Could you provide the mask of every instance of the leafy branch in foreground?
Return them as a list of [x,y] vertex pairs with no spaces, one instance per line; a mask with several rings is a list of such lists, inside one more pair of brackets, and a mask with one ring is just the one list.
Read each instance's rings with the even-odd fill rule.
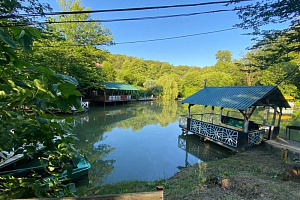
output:
[[[52,166],[59,169],[62,163],[66,163],[58,172],[66,170],[68,162],[76,152],[73,146],[72,126],[70,125],[71,119],[62,120],[51,113],[51,109],[58,109],[64,111],[70,111],[70,105],[74,105],[78,109],[80,109],[79,99],[80,93],[76,90],[76,86],[61,76],[59,76],[52,71],[44,67],[36,67],[20,59],[20,55],[25,51],[32,53],[31,47],[34,40],[40,37],[40,33],[36,28],[30,27],[23,28],[17,27],[10,27],[8,28],[0,28],[0,49],[1,53],[0,60],[0,143],[1,161],[10,156],[16,154],[24,154],[25,158],[31,155],[35,155],[38,150],[43,149],[39,156],[39,159],[51,160]],[[57,184],[53,184],[53,188],[50,190],[42,188],[43,183],[34,179],[25,177],[17,178],[9,176],[1,176],[0,187],[0,198],[20,198],[36,196],[38,197],[47,196],[60,196],[63,190]],[[53,181],[57,181],[57,172],[45,167],[48,173],[54,176]],[[24,51],[16,51],[21,47]]]

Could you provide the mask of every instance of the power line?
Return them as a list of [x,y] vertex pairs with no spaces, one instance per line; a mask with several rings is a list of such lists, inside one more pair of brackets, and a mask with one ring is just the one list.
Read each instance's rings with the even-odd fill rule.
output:
[[[222,32],[238,29],[239,28],[227,28],[229,29],[224,29],[213,31],[206,32],[193,34],[178,36],[162,38],[152,39],[146,40],[130,41],[124,42],[120,42],[114,43],[115,45],[128,44],[140,43],[151,42],[167,40],[183,38],[188,37],[192,37],[197,36],[210,34]],[[33,46],[34,48],[39,47],[46,47],[44,48],[51,47],[61,47],[60,45],[58,46],[52,46],[48,45],[50,46]],[[74,46],[72,47],[86,46],[88,46],[84,44],[80,45],[73,44],[75,45],[63,45],[66,46]],[[88,44],[94,46],[101,45],[103,44]]]
[[[232,0],[230,1],[222,1],[206,2],[193,4],[189,4],[169,5],[165,6],[145,7],[125,8],[116,9],[98,10],[94,10],[74,11],[64,11],[60,12],[42,13],[22,14],[16,15],[0,16],[0,20],[2,18],[15,18],[30,17],[45,16],[64,15],[83,14],[99,13],[110,12],[115,12],[134,11],[160,9],[174,8],[183,7],[190,7],[201,6],[219,4],[226,4],[233,3],[233,1]],[[238,2],[257,1],[255,0],[241,0]]]
[[157,19],[161,19],[177,17],[182,17],[198,15],[205,14],[215,13],[232,11],[241,10],[237,8],[233,9],[226,9],[209,11],[192,13],[188,13],[171,15],[155,16],[149,17],[145,17],[127,18],[116,19],[98,20],[91,20],[73,21],[58,21],[52,22],[50,21],[46,22],[42,22],[38,24],[42,24],[46,23],[48,24],[57,23],[70,23],[93,22],[99,22],[103,23],[114,22],[127,21],[146,20]]
[[223,32],[231,30],[237,29],[239,28],[227,28],[229,29],[225,29],[214,31],[205,32],[201,33],[185,35],[180,36],[170,37],[154,39],[147,40],[131,41],[126,42],[114,43],[117,45],[122,44],[126,44],[141,43],[148,42],[161,41],[165,40],[176,39],[188,37],[192,37],[201,35],[205,35],[215,33]]
[[48,24],[53,24],[72,23],[82,23],[99,22],[104,23],[115,22],[130,21],[147,20],[162,19],[178,17],[183,17],[194,16],[203,14],[207,14],[224,12],[228,12],[240,10],[239,8],[235,8],[233,9],[225,9],[208,11],[192,13],[187,13],[171,15],[155,16],[142,17],[130,18],[109,19],[105,20],[80,20],[60,21],[51,21],[39,22],[35,22],[27,24],[12,23],[5,25],[0,25],[0,27],[4,27],[23,26],[37,25]]

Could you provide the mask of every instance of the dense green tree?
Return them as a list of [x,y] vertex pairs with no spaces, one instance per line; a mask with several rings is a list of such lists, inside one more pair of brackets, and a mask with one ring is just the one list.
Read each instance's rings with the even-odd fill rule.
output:
[[[112,44],[112,36],[108,29],[104,28],[104,26],[99,23],[91,22],[89,23],[66,23],[52,24],[47,27],[47,31],[43,35],[43,39],[35,43],[36,48],[34,48],[35,52],[33,56],[29,54],[27,60],[37,65],[47,66],[58,73],[70,75],[74,77],[78,80],[80,86],[86,89],[96,87],[98,88],[102,86],[101,83],[108,77],[112,80],[114,79],[112,70],[106,77],[104,70],[101,67],[107,56],[107,52],[103,50],[97,49],[95,44],[100,45]],[[58,1],[63,11],[80,11],[89,10],[89,8],[84,8],[80,0],[74,1]],[[57,19],[53,18],[49,19],[53,21],[63,22],[69,20],[73,21],[88,20],[90,19],[90,15],[86,14],[79,14],[75,15],[71,15],[61,16]],[[106,69],[107,65],[103,68]]]
[[106,81],[110,82],[114,82],[116,79],[116,73],[117,73],[113,66],[110,62],[106,61],[105,61],[102,63],[103,67],[102,65],[102,70],[104,74],[105,78]]
[[[238,15],[242,22],[236,26],[246,29],[253,29],[253,35],[268,33],[273,32],[277,32],[279,31],[266,29],[273,26],[264,26],[271,24],[279,24],[289,22],[293,25],[298,24],[299,22],[300,9],[300,5],[298,0],[280,0],[276,1],[272,0],[263,0],[261,1],[257,1],[253,3],[243,6],[238,7],[239,10]],[[232,2],[239,2],[238,0]],[[285,32],[285,30],[282,31]],[[268,31],[263,31],[266,30]]]
[[151,96],[152,95],[156,97],[160,95],[162,92],[162,87],[156,83],[158,82],[153,80],[152,80],[149,80],[145,81],[143,85],[146,90],[146,94],[147,96]]
[[261,72],[261,68],[263,67],[260,63],[260,61],[255,57],[259,54],[253,51],[252,52],[248,52],[243,58],[237,61],[236,61],[235,65],[239,67],[240,73],[245,74],[243,75],[239,74],[239,75],[241,79],[241,84],[250,86],[257,85],[258,81],[258,77]]
[[207,86],[211,87],[212,86],[234,86],[236,85],[234,80],[232,78],[231,74],[223,72],[215,71],[214,72],[202,74],[201,77],[202,80],[207,79]]
[[177,75],[175,74],[166,74],[159,78],[157,84],[161,86],[162,86],[163,91],[162,94],[162,99],[165,100],[173,100],[177,98],[178,96],[179,91],[178,90],[178,79],[179,79]]
[[[103,45],[111,45],[113,37],[108,29],[104,27],[101,23],[97,22],[81,23],[80,22],[74,23],[70,22],[68,23],[55,23],[49,26],[55,32],[63,36],[66,40],[70,41],[74,44],[79,45],[90,45],[94,46]],[[72,1],[68,0],[59,0],[58,2],[63,12],[64,11],[87,11],[91,8],[86,8],[82,5],[81,0],[76,0]],[[75,15],[61,15],[57,18],[59,19],[51,18],[48,20],[61,22],[68,21],[86,21],[91,20],[90,14],[77,14]]]
[[285,80],[285,79],[290,73],[294,71],[295,67],[295,65],[290,63],[279,63],[281,64],[274,65],[265,70],[260,74],[259,78],[259,82],[263,85],[278,85],[281,91],[284,95],[293,96],[297,96],[297,88],[295,84],[293,79],[289,79]]
[[187,97],[193,94],[199,90],[203,88],[204,84],[204,80],[200,71],[188,71],[183,77],[183,83],[184,87],[183,96]]
[[[294,53],[299,53],[300,45],[299,17],[300,11],[300,4],[298,0],[281,0],[277,1],[270,0],[266,0],[262,1],[258,1],[254,3],[244,6],[239,7],[240,11],[238,13],[239,17],[244,21],[236,26],[246,29],[253,29],[252,35],[261,35],[262,37],[256,38],[257,42],[254,46],[254,48],[260,48],[267,53],[262,54],[265,61],[266,67],[275,63],[287,62],[291,59],[290,55]],[[289,21],[290,26],[283,29],[271,29],[269,28],[274,26],[265,26],[272,24],[287,24]]]
[[217,61],[225,61],[230,63],[232,58],[232,53],[228,50],[219,50],[216,54],[215,58],[216,56]]
[[[11,20],[6,22],[10,23],[12,19],[19,19],[18,21],[20,21],[20,18],[18,15],[21,13],[38,13],[42,14],[46,11],[52,10],[48,3],[41,3],[37,0],[4,0],[0,2],[0,10],[1,16],[6,17]],[[22,20],[29,21],[28,19],[22,18]]]

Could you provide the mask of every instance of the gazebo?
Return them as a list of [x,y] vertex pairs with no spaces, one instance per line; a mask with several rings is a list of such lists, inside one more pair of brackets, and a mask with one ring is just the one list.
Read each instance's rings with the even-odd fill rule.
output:
[[[267,139],[273,139],[278,135],[279,131],[281,117],[283,108],[290,108],[289,104],[280,91],[277,86],[229,86],[227,87],[206,87],[185,99],[181,103],[188,103],[188,115],[180,115],[179,125],[184,132],[191,132],[202,137],[206,140],[209,140],[230,149],[237,151],[237,150],[247,148],[261,143],[264,137]],[[264,108],[264,118],[262,122],[258,123],[250,120],[251,116],[256,108],[260,106]],[[191,114],[191,107],[194,105],[198,105],[211,106],[211,113]],[[242,114],[243,119],[241,119],[223,115],[223,108],[236,109]],[[271,124],[267,124],[267,118],[270,107],[273,107],[273,116]],[[220,107],[220,114],[214,114],[215,107]],[[279,117],[276,126],[276,113]]]

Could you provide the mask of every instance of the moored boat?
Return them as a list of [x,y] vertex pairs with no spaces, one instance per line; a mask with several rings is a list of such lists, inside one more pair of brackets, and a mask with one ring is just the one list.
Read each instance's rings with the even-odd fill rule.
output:
[[[17,169],[2,171],[0,172],[0,176],[7,175],[11,175],[15,177],[28,177],[35,173],[39,174],[42,179],[37,180],[37,181],[44,180],[44,182],[51,182],[51,181],[54,177],[47,173],[42,165],[38,164],[37,160],[31,162],[27,162],[27,166],[21,165],[21,167]],[[83,155],[78,158],[72,160],[71,162],[73,167],[68,170],[66,170],[59,174],[57,178],[60,182],[68,181],[79,178],[84,175],[87,174],[89,169],[90,169],[91,165],[88,161],[85,156],[84,157]]]

